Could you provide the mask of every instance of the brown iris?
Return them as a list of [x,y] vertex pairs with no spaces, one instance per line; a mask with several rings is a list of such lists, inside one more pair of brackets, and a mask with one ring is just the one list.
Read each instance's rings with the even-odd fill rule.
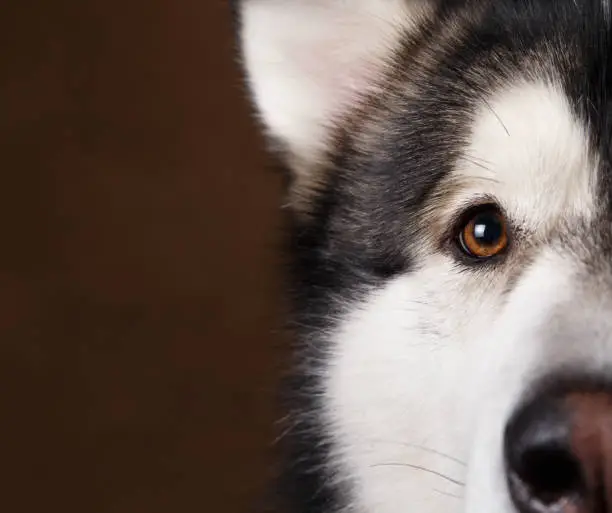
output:
[[499,210],[494,207],[488,207],[475,212],[467,221],[463,226],[459,234],[459,242],[462,250],[467,254],[472,257],[483,259],[490,258],[499,254],[507,248],[508,242],[507,224],[503,216]]

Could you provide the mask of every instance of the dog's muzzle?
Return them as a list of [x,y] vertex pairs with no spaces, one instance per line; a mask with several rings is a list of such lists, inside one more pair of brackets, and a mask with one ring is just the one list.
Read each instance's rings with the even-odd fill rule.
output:
[[504,443],[507,478],[511,496],[520,513],[603,513],[612,512],[612,386],[589,379],[573,379],[560,381],[542,388],[520,407],[512,416],[506,428]]

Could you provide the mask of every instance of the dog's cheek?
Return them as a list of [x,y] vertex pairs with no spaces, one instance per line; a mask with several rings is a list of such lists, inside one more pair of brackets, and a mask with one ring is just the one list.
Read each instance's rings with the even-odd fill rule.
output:
[[472,409],[470,395],[465,387],[469,340],[460,339],[467,334],[465,319],[472,313],[456,305],[471,304],[460,293],[461,280],[446,269],[414,273],[395,279],[382,289],[376,290],[346,318],[332,340],[332,351],[325,383],[327,424],[334,448],[334,463],[337,475],[348,476],[354,487],[355,500],[367,511],[386,513],[401,513],[408,504],[422,512],[460,511],[467,458],[469,454],[469,424],[465,422],[465,412]]

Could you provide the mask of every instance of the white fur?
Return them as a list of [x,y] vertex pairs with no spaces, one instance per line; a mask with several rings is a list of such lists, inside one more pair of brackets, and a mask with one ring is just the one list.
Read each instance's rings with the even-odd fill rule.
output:
[[[448,208],[432,212],[438,223],[447,224],[462,207],[484,194],[497,199],[513,220],[522,225],[535,256],[508,296],[503,293],[510,275],[502,269],[486,274],[461,271],[450,255],[440,253],[432,246],[420,255],[416,270],[392,281],[382,290],[372,290],[367,301],[355,307],[332,337],[332,351],[326,381],[326,419],[337,448],[334,461],[338,474],[353,483],[355,511],[366,513],[454,513],[511,513],[502,466],[502,431],[507,418],[531,380],[566,362],[593,363],[590,349],[562,341],[552,346],[545,336],[541,325],[573,301],[569,291],[575,291],[577,265],[567,256],[559,255],[540,243],[568,215],[589,219],[592,214],[597,163],[589,156],[586,131],[575,118],[561,90],[553,84],[519,82],[494,93],[477,111],[466,159],[460,160],[452,178],[465,186],[448,203]],[[512,257],[520,263],[522,247]]]
[[[572,301],[577,301],[580,263],[552,250],[544,241],[569,218],[588,219],[593,215],[598,163],[588,152],[588,132],[575,117],[561,88],[551,79],[546,82],[518,81],[492,93],[477,109],[467,147],[450,178],[452,196],[434,202],[432,225],[447,227],[457,213],[483,196],[496,199],[522,232],[528,244],[515,246],[506,265],[488,273],[473,273],[460,268],[450,254],[441,253],[425,226],[414,270],[393,280],[382,289],[369,291],[367,300],[352,308],[329,339],[330,355],[324,378],[325,423],[336,448],[331,462],[338,478],[352,484],[350,511],[361,513],[512,513],[503,471],[502,438],[505,421],[531,382],[558,367],[572,362],[588,368],[607,363],[612,352],[607,303],[584,297],[578,299],[593,307],[572,313]],[[330,129],[376,85],[402,33],[412,30],[427,13],[428,0],[246,0],[242,8],[244,57],[255,102],[269,131],[284,143],[298,160],[315,162],[325,149]],[[549,320],[563,315],[576,332],[572,337],[562,327],[553,332]],[[513,265],[523,271],[509,294],[506,290]],[[594,326],[604,326],[576,344]],[[610,2],[601,0],[607,15]]]
[[356,106],[360,98],[372,88],[385,67],[385,61],[398,42],[402,31],[408,31],[424,8],[419,0],[414,3],[408,14],[405,0],[246,0],[242,13],[243,27],[242,36],[245,62],[248,72],[252,91],[262,117],[270,132],[285,143],[295,156],[302,160],[316,159],[324,150],[330,127],[350,108]]
[[586,130],[575,118],[561,87],[553,84],[521,82],[495,94],[480,106],[472,131],[471,142],[454,175],[465,178],[472,183],[461,193],[464,199],[473,194],[490,194],[497,199],[515,221],[524,222],[533,233],[545,235],[547,231],[558,223],[561,217],[587,215],[592,211],[594,195],[597,163],[590,158]]

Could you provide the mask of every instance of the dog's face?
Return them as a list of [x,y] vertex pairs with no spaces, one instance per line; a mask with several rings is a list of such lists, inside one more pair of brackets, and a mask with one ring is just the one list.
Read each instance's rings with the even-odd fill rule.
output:
[[612,359],[612,102],[611,12],[608,0],[246,0],[239,5],[242,48],[252,94],[271,140],[292,174],[287,198],[291,217],[296,329],[300,344],[295,401],[288,432],[291,448],[288,491],[295,499],[295,512],[418,513],[612,512],[612,397],[608,383]]

